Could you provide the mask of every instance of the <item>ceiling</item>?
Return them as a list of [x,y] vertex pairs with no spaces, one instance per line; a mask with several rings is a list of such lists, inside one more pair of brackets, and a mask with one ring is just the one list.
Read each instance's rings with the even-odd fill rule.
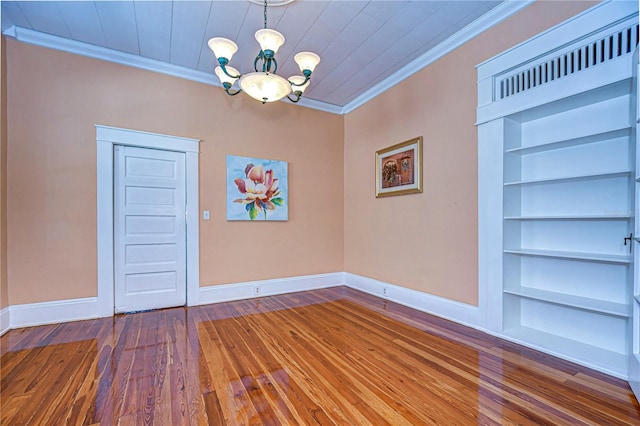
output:
[[[320,55],[321,61],[313,74],[310,85],[301,104],[340,113],[346,113],[429,63],[425,58],[449,44],[449,50],[467,40],[460,35],[467,31],[472,36],[505,18],[506,3],[520,3],[520,9],[528,2],[503,2],[494,0],[404,1],[348,1],[298,0],[291,3],[268,7],[268,26],[281,32],[287,40],[276,55],[279,65],[278,74],[287,77],[300,74],[292,56],[299,51],[311,51]],[[2,15],[2,30],[5,35],[19,40],[75,52],[218,85],[213,69],[218,63],[206,44],[209,37],[220,36],[234,40],[240,48],[229,63],[242,73],[251,72],[259,46],[252,35],[264,25],[263,6],[246,0],[218,1],[4,1],[0,3]],[[275,3],[287,3],[282,0],[269,0]]]

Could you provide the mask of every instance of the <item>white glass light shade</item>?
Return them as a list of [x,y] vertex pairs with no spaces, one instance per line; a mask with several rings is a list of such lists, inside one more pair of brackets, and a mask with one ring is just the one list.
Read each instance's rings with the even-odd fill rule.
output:
[[208,42],[208,45],[218,59],[221,58],[225,58],[230,61],[232,57],[237,51],[238,47],[236,43],[228,39],[220,37],[211,38]]
[[[232,86],[238,78],[234,78],[224,73],[224,72],[220,66],[219,66],[215,68],[215,73],[218,77],[223,85],[224,85],[225,82],[229,82]],[[234,75],[239,75],[239,71],[234,68],[229,66],[225,67],[228,73]]]
[[313,72],[315,68],[320,61],[320,57],[316,54],[311,52],[300,52],[294,56],[294,60],[298,65],[301,71],[308,70]]
[[[292,91],[294,92],[298,91],[302,93],[309,86],[310,82],[310,80],[308,80],[304,85],[298,86],[291,86]],[[300,84],[304,82],[305,78],[306,77],[298,76],[293,76],[288,79],[291,83]]]
[[285,40],[284,36],[280,33],[274,30],[270,29],[261,29],[255,32],[255,37],[263,51],[270,50],[274,52],[274,54],[277,53],[278,49],[284,44]]
[[285,79],[275,74],[271,74],[260,72],[244,74],[240,79],[239,84],[243,91],[253,98],[262,102],[273,102],[281,99],[291,93],[291,84]]

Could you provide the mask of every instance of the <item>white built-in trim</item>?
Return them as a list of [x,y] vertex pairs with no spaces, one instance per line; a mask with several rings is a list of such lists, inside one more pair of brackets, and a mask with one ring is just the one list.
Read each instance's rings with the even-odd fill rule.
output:
[[494,332],[501,332],[503,320],[502,309],[497,307],[502,307],[503,285],[502,277],[503,205],[503,192],[494,190],[501,187],[503,182],[503,167],[494,166],[502,163],[504,134],[508,119],[502,118],[478,127],[478,248],[478,302],[481,314],[483,327]]
[[[344,106],[340,106],[302,97],[298,105],[335,114],[347,114],[387,90],[444,56],[468,41],[502,21],[533,3],[533,0],[522,0],[518,1],[505,1],[477,19],[426,53],[422,55]],[[173,76],[218,87],[222,87],[212,73],[203,72],[135,55],[60,37],[20,27],[12,26],[3,32],[4,36],[26,43],[67,52]]]
[[337,273],[331,273],[273,279],[218,285],[207,286],[200,288],[200,304],[207,304],[239,300],[290,293],[295,292],[313,290],[345,285],[345,280],[344,273],[339,272]]
[[10,306],[10,329],[73,321],[77,321],[96,318],[104,315],[99,314],[100,310],[98,298],[94,297],[86,298],[45,302],[28,304],[14,305]]
[[490,330],[481,330],[488,334],[513,343],[544,353],[548,354],[557,358],[565,360],[606,374],[623,380],[628,380],[628,376],[620,371],[606,367],[600,364],[592,363],[587,359],[574,357],[549,347],[536,344],[527,341],[512,337],[506,334]]
[[198,166],[199,140],[111,127],[96,125],[97,161],[97,217],[98,285],[98,316],[113,316],[114,306],[114,248],[113,233],[114,225],[113,190],[114,145],[133,146],[184,152],[186,157],[187,247],[187,306],[199,305],[199,219]]
[[[536,108],[548,105],[547,113],[552,113],[556,101],[563,100],[565,107],[585,100],[574,96],[585,93],[595,93],[601,88],[621,87],[632,78],[633,63],[632,52],[623,45],[620,54],[613,53],[606,61],[607,48],[597,51],[600,58],[592,56],[588,66],[583,65],[568,73],[549,79],[542,78],[548,72],[547,68],[533,76],[530,72],[556,58],[564,58],[586,46],[599,48],[612,34],[632,32],[629,44],[635,45],[638,14],[638,2],[620,1],[605,1],[582,13],[478,65],[478,106],[477,113],[478,135],[478,208],[479,292],[480,326],[488,333],[620,378],[627,378],[613,354],[603,357],[599,347],[584,358],[574,350],[566,349],[575,342],[552,335],[546,338],[530,339],[526,330],[507,329],[503,300],[504,202],[504,143],[507,137],[511,140],[521,137],[520,124],[513,121],[542,116]],[[519,89],[505,97],[497,85],[507,77],[523,75],[525,71],[527,75],[526,84],[520,85]],[[586,61],[586,55],[575,55],[572,59]],[[606,357],[613,360],[598,361]]]
[[504,76],[533,66],[594,41],[612,32],[619,31],[638,22],[638,2],[626,1],[605,1],[563,22],[516,46],[477,65],[478,92],[477,125],[508,115],[531,109],[544,103],[549,103],[626,79],[631,79],[634,59],[631,54],[620,56],[610,61],[593,66],[583,68],[584,71],[562,77],[512,96],[500,100],[496,96],[498,81]]
[[479,328],[480,320],[480,313],[478,307],[411,289],[377,280],[351,273],[345,273],[345,286],[362,291],[411,308],[456,322],[474,328]]
[[10,307],[8,306],[0,310],[0,336],[7,332],[11,327],[10,318]]

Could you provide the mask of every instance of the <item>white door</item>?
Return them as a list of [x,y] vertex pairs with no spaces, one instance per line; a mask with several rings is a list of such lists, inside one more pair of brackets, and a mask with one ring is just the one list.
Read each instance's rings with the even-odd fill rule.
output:
[[115,145],[114,173],[114,235],[115,311],[119,313],[186,305],[186,299],[185,166],[185,153]]

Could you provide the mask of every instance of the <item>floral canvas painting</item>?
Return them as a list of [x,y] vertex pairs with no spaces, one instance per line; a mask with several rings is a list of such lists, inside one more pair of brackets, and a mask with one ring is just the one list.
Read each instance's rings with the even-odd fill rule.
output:
[[288,221],[288,162],[282,161],[227,155],[227,180],[226,184],[227,198],[227,220],[234,221]]

